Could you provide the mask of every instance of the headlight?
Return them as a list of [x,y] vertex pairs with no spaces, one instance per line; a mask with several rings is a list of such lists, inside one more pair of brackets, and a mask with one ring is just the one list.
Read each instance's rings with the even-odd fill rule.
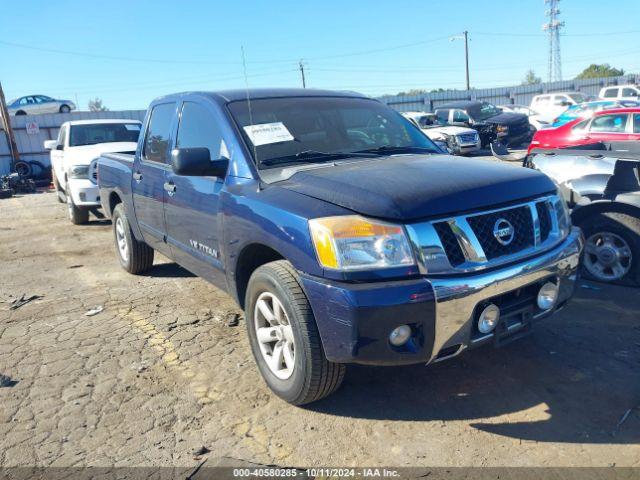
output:
[[357,215],[315,218],[309,221],[310,231],[319,262],[323,267],[336,270],[359,270],[407,266],[415,263],[403,226],[374,221]]
[[70,168],[69,177],[75,179],[88,178],[89,166],[87,165],[75,165]]
[[496,129],[497,133],[500,133],[507,134],[509,130],[508,126],[504,125],[498,125]]

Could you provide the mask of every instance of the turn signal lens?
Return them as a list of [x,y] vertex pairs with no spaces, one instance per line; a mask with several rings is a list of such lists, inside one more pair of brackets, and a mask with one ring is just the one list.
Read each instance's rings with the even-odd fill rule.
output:
[[408,241],[402,226],[375,221],[357,215],[329,217],[310,220],[309,225],[312,238],[319,262],[323,267],[338,270],[358,270],[395,267],[415,264]]

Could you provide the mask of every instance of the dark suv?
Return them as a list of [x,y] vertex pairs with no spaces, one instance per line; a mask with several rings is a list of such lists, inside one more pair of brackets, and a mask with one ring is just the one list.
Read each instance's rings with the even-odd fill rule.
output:
[[527,116],[523,114],[504,112],[499,108],[487,102],[473,101],[458,101],[445,104],[436,108],[435,112],[440,120],[450,125],[468,126],[477,130],[480,136],[483,147],[496,140],[509,146],[518,146],[531,140],[532,133]]

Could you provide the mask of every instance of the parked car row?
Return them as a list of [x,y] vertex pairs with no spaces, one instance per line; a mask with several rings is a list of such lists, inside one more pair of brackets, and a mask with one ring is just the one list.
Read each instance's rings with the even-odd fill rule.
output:
[[[101,154],[97,160],[97,184],[103,213],[112,220],[116,258],[124,270],[136,275],[152,269],[155,250],[228,292],[244,310],[249,341],[260,373],[273,392],[294,405],[316,401],[334,392],[341,384],[347,364],[401,365],[442,361],[483,344],[503,345],[530,332],[535,323],[562,308],[574,292],[583,246],[582,233],[572,225],[566,204],[553,181],[535,170],[446,155],[412,122],[378,101],[353,93],[302,89],[242,90],[213,93],[197,92],[164,96],[150,104],[134,152]],[[515,139],[527,118],[475,102],[450,104],[435,115],[467,123],[475,134]],[[75,125],[69,124],[51,152],[62,146],[64,168],[56,176],[75,171],[92,175],[84,166],[96,152],[81,156],[83,145],[72,146]],[[108,136],[91,133],[94,143]]]

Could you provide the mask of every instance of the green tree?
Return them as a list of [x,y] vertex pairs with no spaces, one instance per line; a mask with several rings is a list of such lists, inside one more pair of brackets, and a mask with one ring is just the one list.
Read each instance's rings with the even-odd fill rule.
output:
[[541,78],[536,76],[534,71],[530,69],[531,70],[528,70],[521,84],[524,85],[533,85],[542,83],[542,79]]
[[596,78],[607,77],[620,76],[624,75],[624,69],[616,69],[605,63],[606,64],[592,64],[583,70],[580,74],[576,76],[576,79],[581,79]]
[[103,103],[102,99],[101,99],[97,97],[95,98],[90,100],[88,104],[88,110],[94,112],[107,111],[109,110]]

